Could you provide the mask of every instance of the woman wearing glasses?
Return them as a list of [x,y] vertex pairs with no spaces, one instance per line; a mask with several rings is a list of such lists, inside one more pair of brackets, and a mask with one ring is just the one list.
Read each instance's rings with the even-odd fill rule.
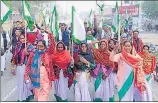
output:
[[53,36],[49,31],[48,35],[49,41],[49,45],[47,49],[46,42],[43,40],[38,41],[37,45],[37,49],[34,50],[34,52],[30,53],[28,61],[26,67],[24,78],[25,78],[25,82],[27,82],[29,78],[30,77],[33,87],[34,94],[35,96],[35,100],[38,101],[49,101],[49,97],[50,93],[51,85],[52,82],[51,81],[53,78],[53,71],[51,70],[52,66],[51,61],[52,59],[50,58],[54,51],[55,45],[54,38]]
[[[27,100],[31,98],[29,97],[32,97],[32,93],[29,88],[31,86],[28,84],[24,83],[24,78],[25,68],[27,60],[27,55],[25,55],[25,51],[27,47],[27,51],[28,50],[27,46],[25,49],[25,37],[24,35],[20,35],[19,37],[19,41],[16,45],[14,53],[12,59],[12,67],[11,72],[14,76],[16,74],[17,85],[18,91],[18,101],[29,101]],[[17,68],[14,68],[15,67]]]

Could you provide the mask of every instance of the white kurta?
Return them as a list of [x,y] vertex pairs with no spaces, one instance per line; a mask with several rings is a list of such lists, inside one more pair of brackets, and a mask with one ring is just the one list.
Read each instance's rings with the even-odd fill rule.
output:
[[30,89],[30,84],[31,86],[30,82],[31,83],[30,81],[27,85],[24,81],[24,77],[25,69],[25,65],[21,65],[23,66],[17,66],[16,69],[16,77],[17,83],[18,97],[19,101],[22,101],[27,100],[28,97],[32,95],[33,95]]

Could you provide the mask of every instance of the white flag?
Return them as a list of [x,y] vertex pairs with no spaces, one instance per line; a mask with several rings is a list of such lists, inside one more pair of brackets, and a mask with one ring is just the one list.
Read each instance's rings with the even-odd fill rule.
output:
[[8,7],[5,5],[3,1],[1,1],[1,19],[2,25],[8,18],[9,14],[13,13],[12,12],[12,10]]
[[72,40],[73,38],[74,42],[79,43],[84,40],[86,39],[86,34],[84,26],[84,21],[81,20],[81,19],[75,10],[75,9],[72,5]]

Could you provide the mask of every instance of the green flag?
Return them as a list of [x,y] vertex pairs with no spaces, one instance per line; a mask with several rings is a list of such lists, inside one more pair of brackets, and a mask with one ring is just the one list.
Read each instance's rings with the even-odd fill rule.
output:
[[89,27],[91,27],[92,29],[93,21],[92,8],[88,17],[89,19],[88,18],[88,23]]
[[44,9],[40,11],[43,19],[43,25],[47,26],[46,25],[46,18],[45,20],[46,16],[46,10]]
[[3,24],[8,18],[8,17],[12,12],[12,11],[2,0],[1,2],[1,24]]
[[50,29],[52,32],[55,38],[56,41],[58,38],[59,33],[58,20],[58,13],[55,5],[54,8],[52,12],[51,19]]
[[125,27],[128,31],[129,27],[129,19],[128,10],[126,8],[125,20]]
[[96,3],[99,7],[101,11],[104,11],[104,5],[103,1],[100,2],[96,1]]
[[30,11],[30,5],[28,0],[24,0],[26,1],[22,1],[23,10],[22,14],[23,12],[23,16],[26,21],[27,21],[29,29],[31,30],[29,31],[33,31],[33,28],[34,22],[31,16]]
[[118,4],[116,0],[116,4],[113,18],[112,25],[112,29],[116,34],[118,31],[119,21],[119,17]]

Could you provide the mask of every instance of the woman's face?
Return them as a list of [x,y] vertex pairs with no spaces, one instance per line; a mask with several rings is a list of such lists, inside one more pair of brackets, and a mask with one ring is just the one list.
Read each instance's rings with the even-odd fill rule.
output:
[[105,49],[107,47],[105,42],[101,42],[100,44],[100,48],[103,49]]
[[58,52],[62,52],[64,49],[64,47],[62,43],[59,43],[57,47]]
[[37,48],[40,52],[41,51],[45,49],[45,47],[42,42],[41,40],[39,43],[38,41]]
[[86,44],[82,44],[81,47],[82,52],[86,52],[87,51],[87,47]]
[[131,42],[126,42],[124,46],[124,51],[125,49],[126,53],[130,53],[132,51],[132,47],[130,43]]
[[109,42],[109,47],[112,48],[114,48],[114,42],[112,41]]
[[143,49],[144,54],[145,53],[149,53],[149,51],[148,47],[145,46]]
[[21,43],[25,43],[25,38],[22,34],[20,37],[20,41]]

